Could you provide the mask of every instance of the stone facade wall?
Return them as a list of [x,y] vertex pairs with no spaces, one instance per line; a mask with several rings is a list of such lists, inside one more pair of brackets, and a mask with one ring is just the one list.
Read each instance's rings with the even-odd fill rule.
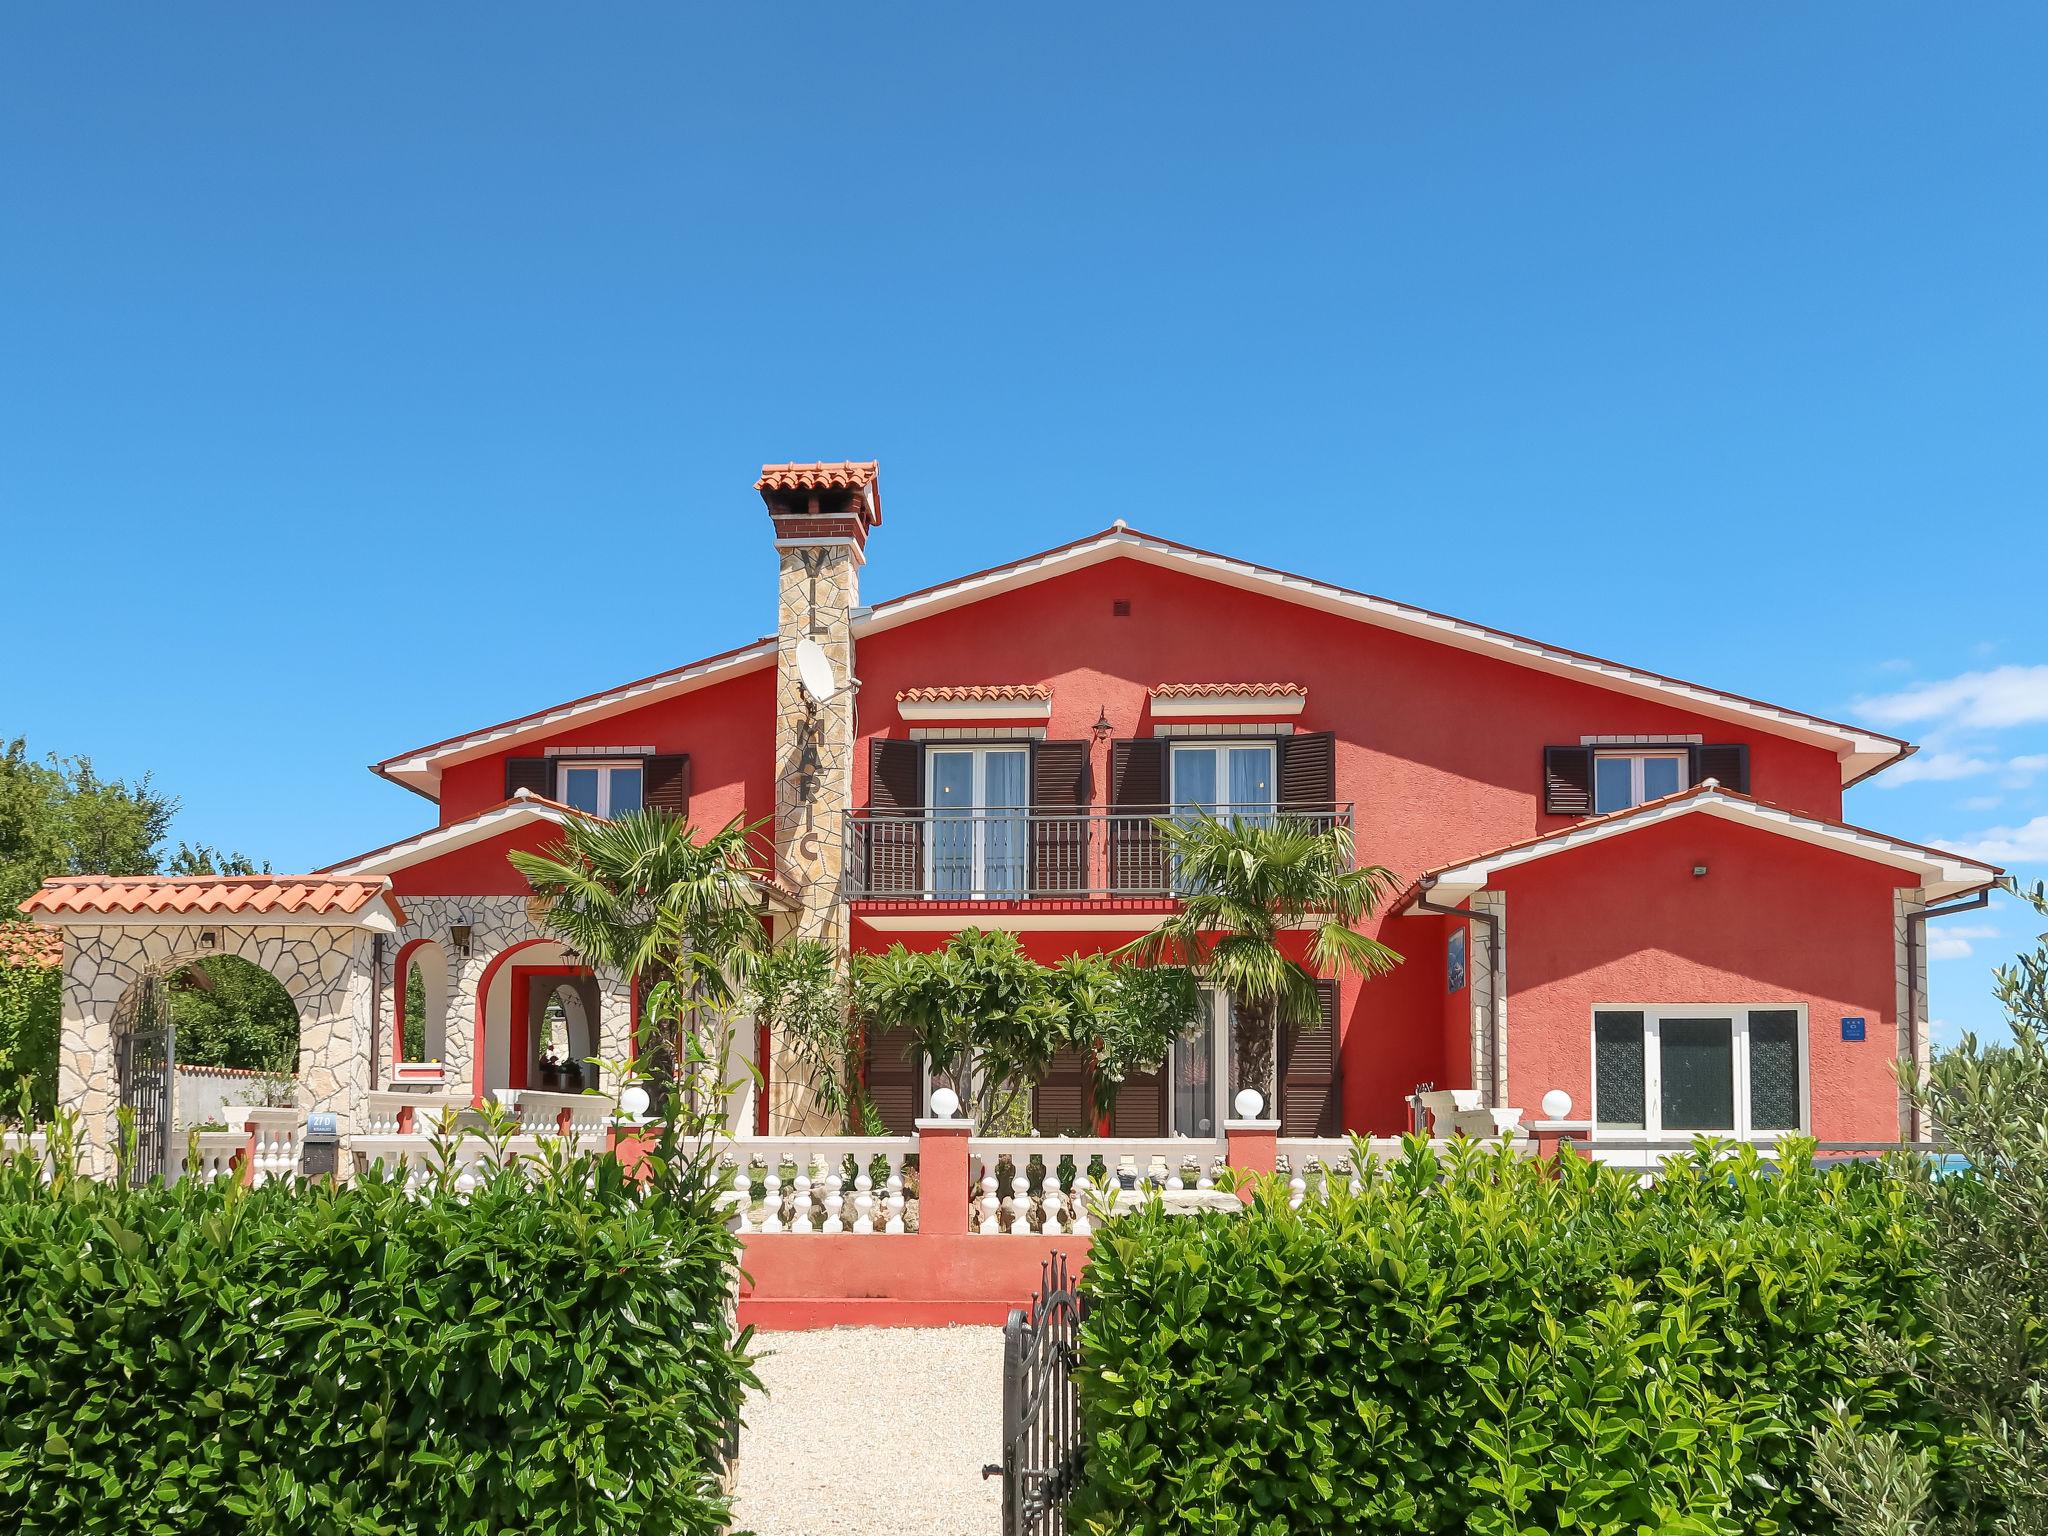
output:
[[[1493,952],[1484,923],[1468,924],[1468,997],[1470,1020],[1472,1084],[1483,1092],[1490,1108],[1499,1084],[1503,1092],[1508,1081],[1508,1014],[1506,893],[1487,889],[1474,894],[1468,905],[1472,910],[1493,915],[1498,925],[1501,974],[1497,989],[1493,977]],[[1488,1018],[1497,1006],[1497,1017]]]
[[371,1084],[367,1041],[372,993],[371,933],[353,928],[219,927],[219,947],[202,949],[197,926],[66,928],[65,977],[57,1102],[79,1113],[87,1172],[110,1173],[117,1139],[116,1017],[124,1001],[146,976],[169,974],[213,953],[239,956],[278,979],[301,1016],[297,1098],[302,1111],[334,1113],[344,1131],[358,1122]]
[[[1921,1018],[1917,1041],[1912,1040],[1913,1020],[1928,992],[1926,925],[1921,923],[1921,938],[1910,974],[1908,968],[1908,916],[1927,908],[1923,890],[1915,888],[1894,891],[1895,1003],[1896,1039],[1893,1060],[1915,1056],[1917,1074],[1923,1082],[1932,1063],[1931,1020]],[[1900,1137],[1910,1140],[1919,1140],[1923,1129],[1918,1112],[1902,1082],[1898,1097]]]
[[[845,813],[851,808],[855,735],[853,681],[855,674],[851,617],[858,604],[859,548],[850,540],[777,544],[780,561],[776,703],[776,777],[775,848],[780,874],[794,883],[801,907],[794,920],[795,936],[820,940],[842,954],[846,944],[841,893]],[[771,1131],[814,1134],[840,1129],[818,1113],[807,1068],[778,1044],[769,1070]],[[796,644],[801,638],[815,640],[831,663],[842,686],[831,699],[816,701],[801,685],[795,661]]]
[[[518,945],[556,938],[542,925],[539,904],[528,896],[405,897],[402,901],[407,921],[386,944],[384,994],[388,1010],[396,997],[394,969],[397,952],[414,939],[436,940],[447,960],[449,979],[443,1063],[449,1085],[475,1085],[475,1026],[479,990],[493,961]],[[625,978],[607,966],[592,965],[602,994],[595,1055],[620,1060],[631,1054],[631,997]],[[460,921],[472,926],[471,954],[466,958],[454,952],[449,942],[449,930]],[[374,1052],[379,1076],[389,1075],[389,1013]]]

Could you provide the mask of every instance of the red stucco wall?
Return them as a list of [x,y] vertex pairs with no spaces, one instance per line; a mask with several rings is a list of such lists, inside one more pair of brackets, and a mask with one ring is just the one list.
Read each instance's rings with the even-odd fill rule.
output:
[[[1507,871],[1498,881],[1506,896],[1506,969],[1511,981],[1508,1102],[1533,1110],[1548,1089],[1563,1087],[1582,1115],[1591,1103],[1591,1014],[1595,1003],[1808,1003],[1813,1131],[1823,1140],[1884,1140],[1898,1135],[1896,1083],[1890,1068],[1898,1050],[1892,893],[1905,877],[1886,867],[1698,814]],[[1867,1038],[1859,1043],[1840,1039],[1843,1015],[1867,1018]],[[1697,862],[1709,868],[1704,879],[1690,873]]]
[[611,717],[448,768],[442,777],[441,824],[465,819],[505,798],[505,758],[538,755],[548,746],[650,746],[658,753],[687,752],[691,758],[691,821],[713,829],[742,814],[751,819],[772,815],[774,799],[773,748],[773,668],[766,667],[668,701]]

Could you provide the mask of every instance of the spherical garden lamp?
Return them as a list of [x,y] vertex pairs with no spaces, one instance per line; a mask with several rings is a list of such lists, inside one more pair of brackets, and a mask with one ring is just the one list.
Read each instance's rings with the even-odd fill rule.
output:
[[1239,1119],[1243,1121],[1256,1121],[1265,1106],[1262,1095],[1255,1089],[1249,1087],[1239,1091],[1233,1101],[1233,1106]]
[[619,1101],[621,1113],[627,1118],[636,1122],[642,1120],[645,1116],[650,1104],[649,1094],[644,1087],[636,1083],[628,1086],[622,1091]]
[[1562,1121],[1568,1119],[1573,1109],[1573,1101],[1570,1094],[1560,1088],[1553,1088],[1545,1093],[1541,1101],[1541,1109],[1546,1119],[1553,1121]]
[[929,1104],[933,1117],[942,1120],[950,1120],[956,1116],[960,1108],[960,1101],[956,1092],[948,1087],[941,1086],[932,1093]]

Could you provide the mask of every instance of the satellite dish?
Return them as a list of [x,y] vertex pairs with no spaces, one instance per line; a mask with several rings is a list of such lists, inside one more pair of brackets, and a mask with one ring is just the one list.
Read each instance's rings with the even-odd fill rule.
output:
[[823,649],[816,641],[807,636],[797,640],[794,650],[794,659],[800,683],[805,692],[816,702],[825,702],[837,692],[839,685],[836,671]]

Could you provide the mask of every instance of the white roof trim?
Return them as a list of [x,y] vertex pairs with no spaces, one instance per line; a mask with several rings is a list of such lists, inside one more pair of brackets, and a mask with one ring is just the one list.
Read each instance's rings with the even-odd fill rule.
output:
[[1089,540],[856,613],[854,632],[859,639],[990,596],[1115,558],[1131,558],[1505,660],[1550,673],[1582,677],[1619,692],[1673,702],[1695,712],[1830,748],[1836,753],[1847,783],[1900,756],[1902,746],[1893,739],[1618,664],[1565,651],[1477,624],[1186,547],[1126,529],[1114,529]]
[[551,805],[519,802],[497,806],[467,820],[431,829],[414,837],[319,871],[325,875],[358,877],[389,874],[537,821],[565,826],[572,815]]
[[113,912],[109,911],[37,913],[35,923],[66,929],[207,929],[238,932],[280,928],[344,930],[357,929],[392,935],[399,930],[392,904],[403,901],[386,890],[353,913],[253,912],[248,910],[203,912]]
[[701,661],[518,719],[426,747],[376,766],[378,771],[432,798],[438,797],[440,773],[448,765],[554,732],[569,723],[586,724],[688,692],[774,663],[777,647],[775,640],[766,638],[734,652]]
[[1713,816],[1916,873],[1930,901],[1992,884],[1999,870],[1958,855],[1904,844],[1878,834],[1825,821],[1708,788],[1645,806],[1639,813],[1607,817],[1442,872],[1426,889],[1431,902],[1454,906],[1483,889],[1505,870],[1695,813]]

